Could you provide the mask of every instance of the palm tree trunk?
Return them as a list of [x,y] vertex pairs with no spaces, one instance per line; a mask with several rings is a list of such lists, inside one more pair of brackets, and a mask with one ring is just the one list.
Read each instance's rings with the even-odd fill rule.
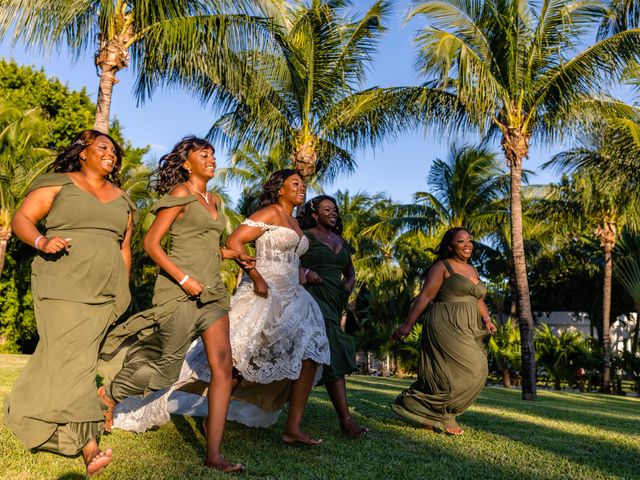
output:
[[612,252],[616,241],[617,231],[617,227],[616,223],[605,219],[602,226],[596,230],[596,234],[600,239],[601,246],[604,256],[603,304],[602,333],[603,361],[603,367],[602,392],[607,393],[611,393],[611,379],[610,326],[611,304],[612,278],[613,274],[612,261]]
[[640,334],[640,305],[636,305],[636,322],[634,327],[634,331],[631,346],[631,352],[633,357],[635,357],[638,350],[638,346]]
[[510,373],[510,369],[508,367],[503,369],[503,387],[506,388],[511,389],[512,387],[511,377]]
[[94,129],[107,134],[109,130],[109,121],[113,87],[118,81],[116,77],[117,72],[128,66],[129,60],[129,54],[126,45],[132,35],[132,30],[124,35],[108,40],[104,39],[104,34],[101,34],[100,47],[95,59],[96,66],[100,71],[100,80],[96,107],[97,107],[94,125]]
[[520,130],[510,127],[504,133],[502,145],[510,168],[511,232],[513,262],[515,277],[518,306],[519,327],[521,336],[522,378],[522,400],[536,400],[536,377],[533,332],[533,320],[530,303],[530,297],[526,267],[526,261],[524,247],[521,191],[522,173],[522,162],[528,153],[528,137]]

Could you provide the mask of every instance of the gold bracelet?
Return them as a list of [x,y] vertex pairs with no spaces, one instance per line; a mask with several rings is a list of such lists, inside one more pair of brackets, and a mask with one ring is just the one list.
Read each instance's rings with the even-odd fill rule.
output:
[[218,249],[220,257],[222,258],[220,259],[225,259],[223,252],[223,248],[221,247],[218,248]]

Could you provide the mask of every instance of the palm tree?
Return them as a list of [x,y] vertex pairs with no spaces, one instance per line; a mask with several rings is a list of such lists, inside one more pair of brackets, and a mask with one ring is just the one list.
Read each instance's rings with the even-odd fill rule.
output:
[[511,371],[519,369],[521,356],[519,331],[510,317],[504,324],[498,326],[496,334],[490,337],[487,348],[489,356],[502,376],[502,383],[505,388],[512,388]]
[[[432,91],[449,94],[466,114],[467,122],[479,126],[481,130],[499,138],[510,172],[510,208],[512,249],[518,297],[518,312],[522,343],[523,399],[532,400],[536,397],[533,325],[526,267],[522,218],[521,185],[523,160],[528,156],[531,141],[556,141],[571,133],[569,126],[578,119],[587,122],[602,116],[604,112],[630,110],[625,105],[603,95],[595,95],[624,73],[625,66],[638,58],[640,51],[640,30],[634,29],[620,32],[584,48],[594,23],[602,18],[603,11],[597,1],[566,2],[555,0],[532,1],[522,0],[427,0],[419,3],[408,15],[408,19],[423,17],[430,23],[416,35],[420,66],[424,75],[433,80],[428,86]],[[431,123],[442,126],[440,118]]]
[[636,318],[631,346],[631,354],[634,358],[638,350],[638,344],[640,337],[640,318],[637,316],[640,311],[640,259],[637,257],[640,252],[640,236],[636,235],[622,234],[620,244],[620,255],[615,263],[617,280],[631,297],[633,301],[636,312]]
[[[137,73],[138,98],[143,98],[151,92],[150,84],[178,65],[181,56],[208,56],[208,61],[214,63],[218,73],[214,81],[235,82],[233,72],[225,72],[225,59],[233,51],[247,47],[253,39],[263,45],[265,36],[259,34],[264,27],[264,22],[242,13],[245,2],[238,0],[142,0],[83,0],[62,2],[55,0],[5,0],[0,11],[0,38],[13,29],[13,43],[22,40],[30,47],[35,46],[44,51],[66,46],[73,57],[80,58],[87,49],[95,50],[94,60],[100,79],[94,128],[107,134],[109,127],[109,116],[113,87],[117,83],[116,74],[132,62]],[[185,72],[185,79],[191,72]]]
[[385,135],[394,133],[415,122],[419,108],[410,100],[422,90],[413,88],[360,89],[378,43],[385,30],[384,24],[390,9],[389,0],[378,0],[363,14],[346,19],[341,13],[352,4],[347,0],[313,0],[308,2],[292,2],[273,19],[279,31],[275,38],[279,51],[278,55],[255,50],[238,57],[251,65],[243,71],[246,81],[239,89],[232,86],[218,87],[208,70],[208,65],[194,61],[189,67],[199,72],[193,90],[204,102],[209,102],[224,113],[212,126],[209,136],[235,150],[249,138],[259,152],[281,144],[292,164],[308,178],[319,172],[329,181],[338,173],[352,171],[356,165],[351,150],[377,144]]
[[45,171],[53,159],[50,150],[42,147],[46,142],[45,135],[47,131],[46,124],[37,109],[22,111],[12,107],[0,106],[0,275],[4,266],[7,244],[11,236],[11,220],[19,204],[23,200],[27,190],[33,179]]

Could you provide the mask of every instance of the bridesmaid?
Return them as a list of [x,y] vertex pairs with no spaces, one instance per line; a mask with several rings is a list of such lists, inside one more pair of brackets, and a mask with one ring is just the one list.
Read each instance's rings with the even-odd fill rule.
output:
[[[206,465],[229,473],[244,469],[242,464],[229,462],[221,455],[220,450],[232,387],[232,363],[229,336],[229,296],[220,274],[221,260],[227,258],[237,260],[244,264],[253,258],[220,247],[220,239],[227,223],[218,200],[206,190],[206,184],[214,175],[216,164],[213,147],[205,140],[190,136],[177,143],[171,152],[161,158],[157,174],[156,190],[162,197],[154,207],[155,219],[144,239],[144,249],[160,268],[154,290],[153,307],[130,318],[110,332],[102,348],[103,358],[109,358],[126,343],[133,342],[127,351],[123,366],[108,385],[99,389],[100,398],[110,407],[107,418],[109,429],[115,403],[131,396],[144,395],[171,385],[178,378],[185,355],[192,341],[200,335],[203,341],[211,373],[208,395],[209,415],[205,423],[207,442]],[[168,231],[170,236],[168,253],[162,248],[161,241]],[[151,326],[154,333],[148,335]]]
[[[111,448],[101,452],[97,439],[104,429],[104,417],[95,382],[99,346],[108,328],[125,310],[129,303],[128,276],[131,260],[130,246],[131,228],[136,208],[119,186],[119,173],[122,161],[122,150],[112,138],[95,130],[87,130],[80,133],[64,151],[58,155],[52,166],[53,172],[41,176],[32,183],[25,199],[13,218],[12,229],[22,241],[35,247],[38,253],[32,264],[32,291],[38,332],[40,339],[35,351],[16,383],[5,405],[5,422],[29,449],[46,450],[66,455],[76,455],[82,451],[87,475],[100,473],[112,460]],[[35,227],[41,222],[44,226],[43,234]]]
[[483,299],[487,290],[474,268],[469,262],[473,249],[472,237],[463,227],[455,227],[446,232],[437,250],[438,258],[428,270],[426,279],[418,296],[412,305],[405,321],[394,333],[394,338],[401,338],[409,334],[421,313],[427,308],[423,329],[418,377],[411,387],[400,394],[392,408],[399,416],[426,429],[453,435],[462,435],[465,431],[457,424],[456,417],[464,412],[477,397],[485,385],[488,372],[487,362],[483,339],[486,334],[493,334],[496,330]]
[[318,384],[324,384],[338,416],[342,432],[350,438],[359,438],[367,433],[368,429],[359,425],[350,415],[346,392],[345,375],[356,370],[354,340],[342,330],[340,320],[349,296],[355,285],[355,270],[348,250],[341,236],[342,224],[335,198],[321,194],[311,200],[303,208],[303,215],[299,218],[300,226],[309,240],[309,249],[300,258],[303,269],[303,279],[306,288],[319,305],[323,315],[331,353],[331,364],[324,367],[322,376]]

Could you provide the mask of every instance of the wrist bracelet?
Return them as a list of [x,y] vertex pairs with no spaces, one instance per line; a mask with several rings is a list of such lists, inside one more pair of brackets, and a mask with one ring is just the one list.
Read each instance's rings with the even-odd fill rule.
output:
[[303,273],[306,278],[307,275],[310,271],[311,270],[307,268],[303,268]]
[[187,274],[185,274],[185,276],[178,282],[180,286],[181,286],[191,277]]
[[223,248],[221,247],[218,248],[219,254],[221,259],[224,259]]
[[482,319],[485,324],[492,321],[491,317],[483,317]]
[[44,235],[40,235],[35,239],[34,244],[34,246],[36,250],[40,250],[39,246],[38,248],[38,243],[41,239],[46,238]]

